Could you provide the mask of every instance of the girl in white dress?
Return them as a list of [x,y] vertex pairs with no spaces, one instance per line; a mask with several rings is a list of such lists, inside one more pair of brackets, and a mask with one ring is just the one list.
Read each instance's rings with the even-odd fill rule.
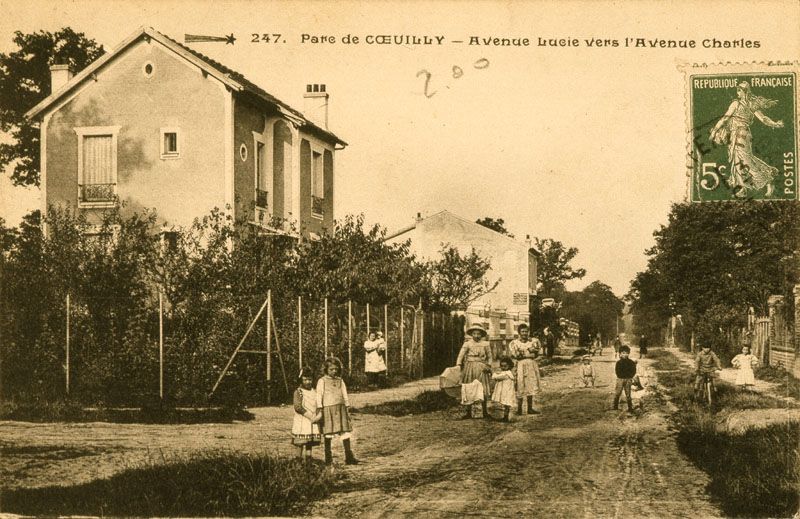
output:
[[293,396],[293,406],[295,411],[292,428],[292,442],[298,449],[298,458],[312,458],[312,447],[320,444],[321,437],[318,423],[322,416],[317,407],[317,396],[313,386],[312,370],[304,367],[299,376],[300,386],[296,390]]
[[511,407],[515,404],[516,400],[515,383],[514,385],[515,378],[513,362],[509,357],[504,357],[500,359],[500,371],[492,375],[492,378],[495,382],[494,390],[492,394],[492,401],[496,402],[502,405],[504,410],[503,422],[508,422]]
[[735,356],[732,360],[732,365],[738,369],[735,384],[746,389],[751,389],[754,385],[755,382],[753,369],[758,366],[759,363],[757,357],[751,354],[748,346],[743,346],[742,353]]

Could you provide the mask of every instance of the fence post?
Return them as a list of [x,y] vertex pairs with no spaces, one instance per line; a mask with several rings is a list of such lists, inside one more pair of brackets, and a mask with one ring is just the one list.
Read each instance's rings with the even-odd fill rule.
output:
[[301,296],[298,296],[298,366],[299,370],[302,370],[303,363],[302,352],[302,301]]
[[65,347],[66,351],[65,372],[65,383],[66,395],[69,396],[70,388],[70,295],[69,292],[66,296],[66,342]]
[[328,300],[327,296],[324,300],[324,358],[327,359],[328,355]]
[[159,298],[159,393],[160,399],[163,403],[163,385],[164,379],[163,356],[164,351],[163,342],[163,295],[160,289],[158,294]]
[[425,340],[424,331],[425,325],[424,321],[425,317],[425,314],[421,306],[421,301],[420,304],[420,310],[422,317],[420,327],[420,378],[424,378],[424,348]]
[[405,357],[404,348],[404,309],[403,304],[401,301],[400,314],[400,366],[401,370],[404,369],[404,355]]
[[369,335],[370,329],[371,328],[370,323],[370,305],[368,302],[366,305],[366,334]]
[[348,372],[352,372],[352,301],[348,299]]
[[272,321],[271,289],[268,289],[267,298],[267,323],[266,360],[267,397],[267,403],[271,404],[271,385],[272,387],[271,378],[271,338],[272,331],[271,327]]
[[388,323],[388,306],[386,303],[384,306],[384,338],[386,347],[385,354],[385,363],[387,370],[387,375],[389,370],[389,351],[388,344],[389,346]]

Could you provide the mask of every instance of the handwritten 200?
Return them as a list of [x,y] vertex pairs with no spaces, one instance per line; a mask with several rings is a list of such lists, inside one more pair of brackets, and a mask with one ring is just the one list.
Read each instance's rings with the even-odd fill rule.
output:
[[[432,98],[437,92],[436,90],[432,90],[432,84],[431,86],[433,75],[428,70],[422,69],[417,73],[416,77],[424,77],[424,83],[423,92],[426,98]],[[475,61],[471,67],[477,70],[482,70],[488,68],[490,63],[488,59],[482,58]],[[464,76],[465,73],[461,66],[453,65],[451,71],[453,79],[459,79]]]

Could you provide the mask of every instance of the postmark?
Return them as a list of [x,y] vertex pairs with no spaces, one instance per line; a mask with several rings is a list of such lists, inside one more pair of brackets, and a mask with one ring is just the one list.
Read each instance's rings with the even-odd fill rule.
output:
[[686,75],[689,197],[691,202],[748,200],[797,200],[798,102],[797,82],[800,70],[797,63],[756,63],[750,64],[698,65],[685,69]]

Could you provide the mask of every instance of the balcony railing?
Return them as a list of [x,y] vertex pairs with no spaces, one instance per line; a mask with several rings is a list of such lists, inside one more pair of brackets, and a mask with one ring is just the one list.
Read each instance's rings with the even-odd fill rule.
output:
[[324,198],[312,195],[312,213],[316,215],[320,215],[320,216],[324,215]]
[[83,185],[79,185],[79,201],[82,203],[113,203],[116,199],[116,184],[85,184]]
[[260,208],[267,209],[268,207],[268,191],[260,189],[256,189],[256,200],[255,205]]

